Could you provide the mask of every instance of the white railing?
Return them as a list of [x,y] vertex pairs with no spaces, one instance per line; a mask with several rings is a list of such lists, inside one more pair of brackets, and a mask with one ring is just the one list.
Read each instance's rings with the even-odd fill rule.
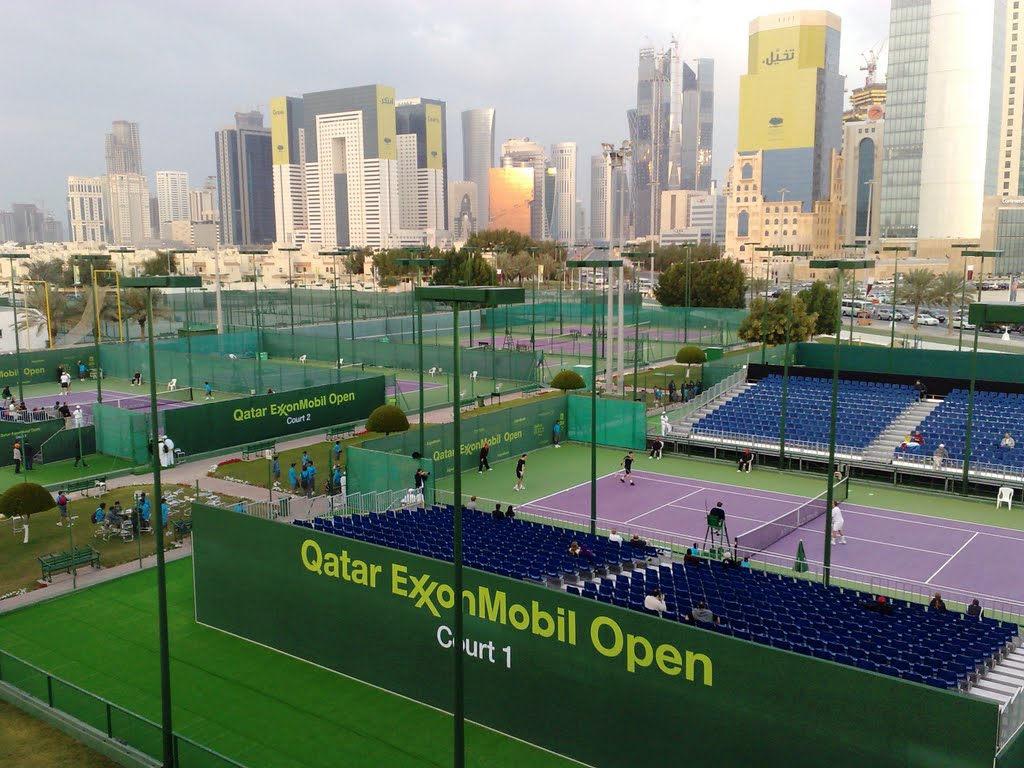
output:
[[[936,466],[932,456],[907,453],[894,453],[892,464],[896,467],[911,467],[918,470],[925,470],[930,471],[939,476],[951,476],[962,477],[964,463],[962,459],[944,459],[940,467]],[[1024,467],[971,461],[968,470],[970,476],[975,478],[1019,483],[1024,482]]]
[[[690,438],[700,438],[722,445],[741,447],[748,447],[774,452],[778,452],[780,445],[780,440],[757,435],[699,428],[694,428],[690,434]],[[787,453],[800,453],[810,456],[820,456],[827,457],[829,452],[829,444],[825,442],[811,442],[794,440],[787,438],[785,443]],[[836,456],[851,460],[861,458],[864,449],[855,448],[848,446],[836,445]]]
[[[244,513],[252,516],[270,520],[288,516],[289,512],[291,499],[285,496],[276,500],[270,501],[242,501],[238,502],[244,507]],[[235,510],[240,511],[236,504]]]

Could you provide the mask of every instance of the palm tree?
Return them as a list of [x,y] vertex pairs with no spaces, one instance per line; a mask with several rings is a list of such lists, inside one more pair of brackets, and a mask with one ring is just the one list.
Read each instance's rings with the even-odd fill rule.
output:
[[[134,321],[138,323],[140,330],[139,340],[145,340],[145,328],[147,320],[147,290],[139,288],[129,288],[123,292],[122,301],[122,309],[125,321]],[[171,315],[166,306],[161,303],[162,295],[156,290],[152,290],[152,297],[153,306],[152,311],[154,318],[165,318]]]
[[41,326],[46,323],[47,293],[48,293],[50,321],[49,333],[51,347],[58,333],[65,333],[82,319],[83,305],[79,302],[72,300],[69,294],[47,285],[45,290],[34,283],[26,291],[25,296],[26,306],[35,312],[30,312],[27,323],[23,319],[19,325],[19,329]]
[[917,318],[921,304],[930,302],[933,298],[933,289],[936,277],[931,271],[921,268],[911,270],[901,278],[896,300],[914,305],[914,315],[913,326],[916,330],[918,326]]
[[948,309],[947,318],[947,335],[952,335],[954,323],[954,308],[963,298],[965,303],[969,303],[973,300],[965,290],[965,282],[961,273],[953,270],[936,276],[933,284],[931,297],[933,301],[939,302]]

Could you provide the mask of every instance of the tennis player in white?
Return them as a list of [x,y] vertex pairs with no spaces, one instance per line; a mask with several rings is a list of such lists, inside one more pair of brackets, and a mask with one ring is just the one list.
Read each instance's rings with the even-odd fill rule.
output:
[[844,532],[844,517],[838,501],[833,502],[832,517],[832,535],[833,543],[847,544]]

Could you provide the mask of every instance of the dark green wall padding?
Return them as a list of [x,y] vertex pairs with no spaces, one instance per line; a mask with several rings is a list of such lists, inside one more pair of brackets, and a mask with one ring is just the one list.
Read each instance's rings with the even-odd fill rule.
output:
[[[469,719],[595,766],[629,766],[641,753],[669,766],[745,765],[828,768],[992,768],[998,717],[996,705],[744,641],[467,568],[463,601],[466,610],[465,703]],[[452,651],[441,646],[450,640],[453,573],[451,564],[311,530],[195,504],[193,513],[196,620],[448,711],[452,706]],[[381,723],[381,727],[401,729],[402,723]]]

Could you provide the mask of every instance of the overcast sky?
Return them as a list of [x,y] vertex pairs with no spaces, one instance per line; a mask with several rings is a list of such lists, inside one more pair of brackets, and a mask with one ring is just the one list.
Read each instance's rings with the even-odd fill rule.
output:
[[826,8],[842,18],[841,68],[849,90],[863,83],[861,54],[882,44],[888,32],[889,0],[831,0],[809,5],[761,0],[635,0],[629,3],[604,0],[434,0],[430,3],[413,0],[287,0],[178,0],[174,3],[61,0],[3,0],[6,33],[0,50],[3,162],[0,178],[0,208],[17,201],[43,204],[65,220],[66,176],[104,174],[104,136],[114,119],[140,122],[144,168],[153,189],[155,170],[186,170],[194,188],[215,172],[214,131],[232,123],[235,110],[266,109],[272,96],[375,83],[395,85],[398,97],[423,96],[447,101],[449,172],[452,178],[462,178],[461,110],[485,106],[496,107],[497,142],[524,135],[548,145],[565,140],[578,142],[579,196],[589,208],[589,156],[600,152],[600,143],[628,139],[625,111],[635,105],[638,48],[647,45],[662,47],[676,34],[684,60],[711,56],[716,64],[713,177],[722,183],[736,144],[739,77],[745,70],[748,24],[755,16],[803,8]]

